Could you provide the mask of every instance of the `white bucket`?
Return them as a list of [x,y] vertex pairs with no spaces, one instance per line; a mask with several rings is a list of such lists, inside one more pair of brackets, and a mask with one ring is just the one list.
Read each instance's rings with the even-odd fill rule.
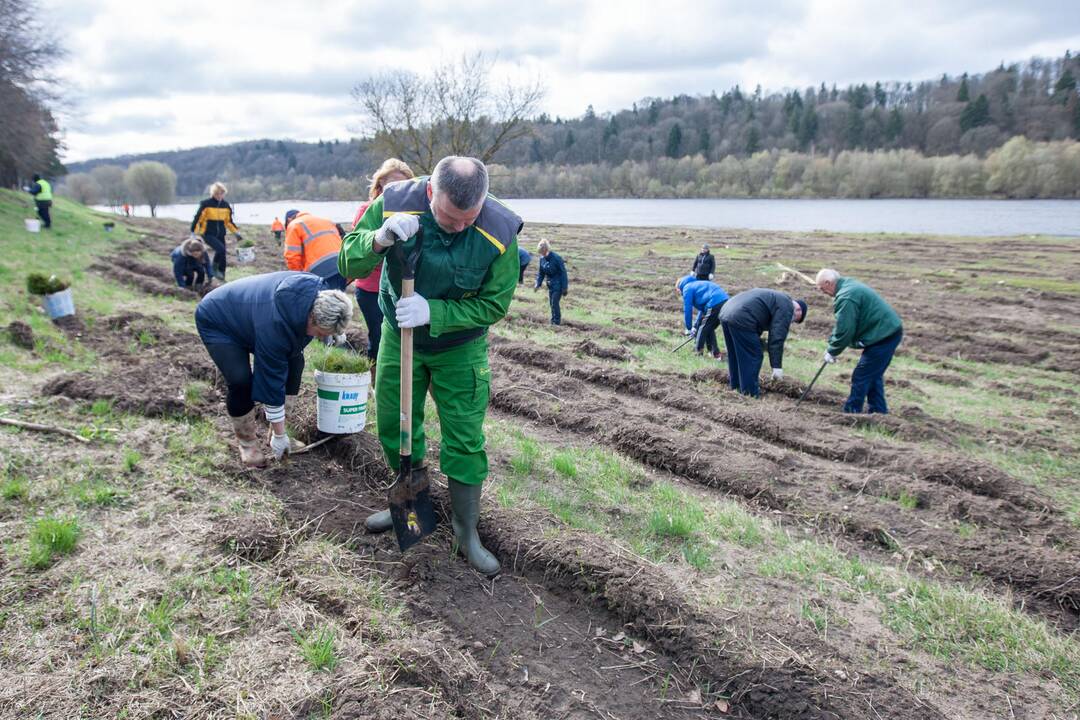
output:
[[51,319],[56,319],[76,314],[73,299],[71,287],[59,292],[45,295],[43,301],[45,310],[49,315]]
[[28,219],[24,219],[25,227],[26,230],[32,233],[36,233],[40,232],[41,226],[41,220],[37,219]]
[[255,247],[238,247],[238,259],[240,263],[249,263],[255,261]]
[[366,373],[329,373],[316,370],[314,374],[317,387],[317,427],[319,431],[332,434],[347,434],[361,432],[366,422],[367,399],[370,381],[370,376]]

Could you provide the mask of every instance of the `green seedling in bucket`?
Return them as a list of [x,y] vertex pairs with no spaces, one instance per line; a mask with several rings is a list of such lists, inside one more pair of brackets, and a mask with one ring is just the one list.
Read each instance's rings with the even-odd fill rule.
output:
[[[414,476],[411,452],[412,428],[413,330],[409,328],[401,328],[400,387],[400,440],[398,476],[388,493],[391,518],[400,549],[404,551],[434,531],[437,525],[426,473],[418,473]],[[402,242],[394,244],[394,257],[402,267],[401,299],[413,295],[416,268],[422,249],[423,234],[422,229],[417,232],[414,250],[406,257]]]

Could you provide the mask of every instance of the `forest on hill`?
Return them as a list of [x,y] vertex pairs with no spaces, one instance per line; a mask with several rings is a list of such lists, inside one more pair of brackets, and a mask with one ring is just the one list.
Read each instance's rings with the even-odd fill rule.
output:
[[[839,88],[828,84],[781,92],[735,87],[720,94],[647,98],[620,112],[597,114],[590,106],[582,116],[569,119],[540,115],[529,122],[529,133],[504,145],[494,158],[497,191],[508,196],[556,197],[560,196],[699,197],[742,196],[937,197],[1075,197],[1080,183],[1080,102],[1080,59],[1067,52],[1061,57],[1000,66],[989,72],[917,82],[879,82]],[[353,199],[366,194],[366,176],[383,160],[367,139],[310,143],[265,139],[224,145],[73,163],[68,170],[84,173],[98,166],[155,159],[168,165],[177,173],[177,193],[182,197],[199,197],[211,181],[222,179],[230,184],[230,197],[239,200],[280,198]]]

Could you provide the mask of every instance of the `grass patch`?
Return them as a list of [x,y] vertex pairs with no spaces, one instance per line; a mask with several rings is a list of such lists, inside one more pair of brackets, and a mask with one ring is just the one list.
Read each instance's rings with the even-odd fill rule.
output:
[[371,365],[369,358],[360,353],[338,347],[325,345],[321,342],[317,341],[309,344],[306,354],[308,360],[314,369],[322,372],[335,373],[361,374],[369,371]]
[[296,631],[292,631],[293,638],[299,646],[302,657],[317,671],[332,671],[336,666],[338,662],[336,655],[334,634],[329,627],[321,627],[302,635]]
[[137,469],[142,457],[140,453],[136,450],[128,448],[124,452],[122,463],[123,470],[127,473],[132,473]]
[[27,564],[34,569],[44,569],[49,567],[61,556],[74,552],[80,533],[78,522],[74,517],[61,518],[49,516],[35,522],[30,532]]
[[701,530],[705,519],[705,514],[701,505],[673,487],[665,484],[657,488],[652,495],[656,505],[648,520],[648,531],[662,537],[687,538]]
[[0,484],[0,498],[10,502],[22,501],[26,499],[29,491],[27,481],[22,476],[11,476],[4,479]]
[[561,475],[568,478],[576,478],[578,473],[574,457],[570,452],[561,451],[554,454],[551,460],[551,464],[555,471]]
[[95,478],[91,478],[75,484],[70,491],[76,503],[83,506],[104,507],[119,505],[127,498],[127,493],[103,480]]

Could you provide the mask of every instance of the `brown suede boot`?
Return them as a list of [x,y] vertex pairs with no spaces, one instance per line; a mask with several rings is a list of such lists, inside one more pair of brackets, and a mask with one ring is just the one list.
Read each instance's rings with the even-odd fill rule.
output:
[[231,418],[238,443],[243,464],[249,467],[265,467],[266,459],[262,452],[257,436],[255,409],[243,416]]

